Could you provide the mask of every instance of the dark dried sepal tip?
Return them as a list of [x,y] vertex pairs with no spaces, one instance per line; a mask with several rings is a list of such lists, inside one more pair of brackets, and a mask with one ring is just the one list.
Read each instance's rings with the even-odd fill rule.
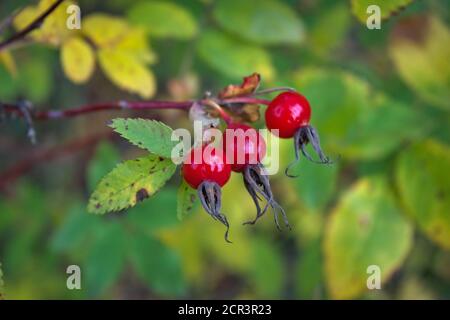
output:
[[[294,142],[295,160],[289,164],[285,170],[285,175],[289,177],[294,178],[298,175],[293,175],[289,173],[289,170],[299,162],[300,158],[300,150],[303,155],[307,159],[312,162],[320,164],[331,164],[333,163],[324,153],[321,148],[319,135],[314,127],[307,125],[299,128],[294,135]],[[313,149],[318,156],[320,160],[318,161],[313,159],[313,157],[307,152],[306,147],[307,143],[311,143]]]
[[215,219],[219,221],[227,227],[224,237],[228,243],[233,243],[228,239],[229,229],[229,224],[225,215],[220,212],[221,208],[221,188],[217,183],[209,181],[204,181],[198,186],[197,190],[200,201],[205,211]]
[[[278,214],[281,213],[286,227],[291,229],[285,211],[274,199],[270,184],[269,179],[262,164],[257,164],[253,165],[248,165],[245,167],[243,176],[244,180],[244,185],[252,198],[257,210],[257,214],[254,220],[245,222],[244,224],[255,224],[257,220],[265,214],[269,206],[273,209],[275,222],[278,229],[281,230],[278,218]],[[260,201],[264,201],[265,199],[266,203],[263,209],[261,209]]]

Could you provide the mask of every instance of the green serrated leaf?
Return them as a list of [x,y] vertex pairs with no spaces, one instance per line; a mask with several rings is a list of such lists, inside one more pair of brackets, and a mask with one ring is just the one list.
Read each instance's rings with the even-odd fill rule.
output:
[[163,123],[155,120],[150,120],[137,118],[135,119],[128,119],[118,118],[112,120],[112,124],[110,126],[123,137],[138,147],[146,149],[150,152],[166,158],[171,158],[172,149],[178,143],[175,141],[171,141],[172,129]]
[[101,181],[91,196],[88,206],[88,211],[92,213],[97,213],[101,214],[112,211],[116,211],[128,208],[133,206],[139,201],[141,201],[150,196],[160,189],[173,174],[177,166],[169,159],[165,159],[155,155],[149,155],[137,159],[126,161],[118,166],[106,176]]
[[193,210],[197,201],[197,191],[191,187],[183,180],[182,180],[177,193],[177,216],[180,221]]
[[446,146],[434,141],[430,140],[411,147],[405,152],[401,154],[397,164],[396,175],[397,187],[403,202],[409,214],[417,224],[422,231],[433,241],[444,248],[450,249],[450,187],[449,183],[450,179],[450,149]]
[[139,25],[146,28],[152,37],[186,39],[192,38],[197,33],[198,29],[196,22],[190,12],[177,4],[164,1],[141,2],[141,1],[131,7],[127,14],[131,23]]
[[120,157],[118,152],[116,148],[110,143],[102,142],[97,148],[93,157],[89,164],[87,172],[87,179],[90,192],[95,189],[95,187],[99,182],[109,171],[113,169],[118,162],[120,162]]
[[221,26],[239,36],[251,41],[263,44],[297,44],[301,42],[304,36],[303,26],[300,20],[294,11],[288,6],[278,1],[270,0],[261,1],[257,0],[248,0],[244,1],[238,0],[219,0],[216,5],[214,11],[214,16]]
[[153,291],[165,295],[181,295],[185,290],[185,286],[184,277],[182,272],[181,259],[174,251],[167,247],[157,240],[145,234],[139,233],[134,235],[131,241],[131,246],[130,253],[132,263],[137,273]]
[[387,18],[399,10],[403,8],[412,2],[412,0],[388,0],[390,1],[382,0],[351,0],[352,12],[361,22],[366,23],[367,19],[371,13],[367,13],[367,8],[372,5],[377,5],[380,9],[381,18]]
[[366,269],[373,264],[381,268],[381,283],[386,282],[393,273],[403,262],[412,244],[412,227],[397,206],[392,195],[389,191],[389,186],[384,179],[377,177],[360,180],[343,196],[329,218],[324,240],[325,268],[328,289],[332,298],[339,299],[349,299],[358,297],[367,290],[367,280],[369,276]]

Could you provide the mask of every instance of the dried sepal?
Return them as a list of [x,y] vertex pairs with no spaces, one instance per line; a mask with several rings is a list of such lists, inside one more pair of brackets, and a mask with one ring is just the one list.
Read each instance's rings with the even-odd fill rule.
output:
[[[294,136],[294,144],[295,160],[289,164],[285,170],[286,176],[291,177],[298,177],[289,173],[290,169],[298,163],[300,159],[300,150],[303,155],[307,159],[312,162],[322,164],[331,164],[333,163],[324,153],[321,148],[320,143],[320,139],[318,134],[315,128],[309,125],[298,128]],[[319,161],[313,159],[313,157],[307,152],[306,147],[308,143],[311,143],[313,149],[319,158]]]
[[[245,224],[255,224],[257,220],[265,214],[269,206],[273,209],[275,222],[278,229],[281,230],[279,222],[278,214],[281,214],[286,227],[290,229],[290,226],[284,209],[275,201],[267,174],[262,164],[255,164],[253,165],[247,165],[244,171],[243,177],[244,179],[244,184],[251,197],[254,202],[257,209],[257,214],[255,219],[244,223]],[[259,201],[262,201],[265,199],[266,203],[262,209]]]
[[226,216],[221,213],[221,188],[217,183],[209,181],[203,181],[197,188],[198,195],[201,203],[206,212],[214,218],[214,219],[219,221],[227,227],[224,237],[227,242],[232,243],[228,238],[229,230],[229,224],[227,220]]

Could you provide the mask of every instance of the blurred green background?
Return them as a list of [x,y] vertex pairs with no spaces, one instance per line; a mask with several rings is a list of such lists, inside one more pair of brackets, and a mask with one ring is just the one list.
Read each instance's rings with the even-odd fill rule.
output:
[[[163,121],[173,128],[191,128],[187,116],[180,111],[121,112],[99,113],[77,118],[36,123],[38,145],[29,145],[23,121],[4,121],[0,126],[0,259],[4,285],[0,292],[8,299],[153,298],[304,299],[450,299],[450,7],[448,1],[278,0],[169,0],[165,1],[79,0],[82,17],[103,12],[115,16],[131,27],[144,29],[143,45],[154,56],[146,71],[156,79],[154,93],[143,93],[157,99],[180,100],[201,97],[206,90],[216,93],[227,84],[240,82],[242,77],[258,71],[263,77],[262,87],[294,86],[310,100],[313,109],[312,124],[318,129],[325,152],[338,161],[330,167],[301,161],[298,167],[299,179],[289,179],[281,172],[271,178],[275,196],[286,210],[293,230],[277,231],[270,212],[254,226],[241,226],[242,222],[253,218],[256,212],[239,175],[235,174],[223,190],[223,210],[230,222],[231,246],[223,240],[224,226],[213,220],[199,207],[180,221],[176,215],[176,202],[179,173],[155,196],[125,212],[97,216],[86,213],[87,199],[100,179],[119,162],[145,153],[111,132],[106,123],[114,117],[146,117]],[[63,109],[86,103],[139,98],[127,84],[119,85],[97,65],[90,79],[82,84],[73,84],[60,64],[61,45],[37,40],[0,56],[0,102],[14,102],[24,98],[33,102],[37,110]],[[383,19],[379,31],[366,28],[367,5],[380,3]],[[66,289],[66,266],[78,264],[82,271],[82,290]],[[366,284],[370,264],[381,268],[382,290],[368,290]],[[5,0],[0,3],[0,18],[7,17],[15,8],[38,2]],[[281,141],[281,169],[293,159],[292,140]],[[52,156],[45,156],[45,150],[85,137],[91,142],[72,146]]]

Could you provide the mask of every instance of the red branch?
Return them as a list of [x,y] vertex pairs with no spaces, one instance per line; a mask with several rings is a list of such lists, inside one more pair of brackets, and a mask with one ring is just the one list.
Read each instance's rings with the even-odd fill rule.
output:
[[[194,101],[173,102],[169,101],[119,101],[115,102],[111,102],[85,105],[82,106],[64,110],[54,110],[30,112],[31,118],[34,120],[44,120],[68,118],[100,111],[123,110],[143,110],[166,109],[170,109],[189,110]],[[218,104],[244,103],[259,104],[269,104],[268,100],[254,98],[252,97],[236,97],[238,98],[233,98],[217,101]],[[23,110],[16,105],[12,104],[0,104],[0,105],[6,113],[14,114],[19,116],[23,116]],[[202,103],[203,99],[199,102]]]
[[81,138],[75,139],[65,144],[46,148],[39,149],[23,160],[16,163],[2,172],[0,172],[0,190],[4,190],[7,186],[23,175],[27,173],[38,163],[46,163],[52,160],[70,155],[88,147],[95,145],[103,139],[110,137],[112,133],[110,132],[105,132],[96,134]]

